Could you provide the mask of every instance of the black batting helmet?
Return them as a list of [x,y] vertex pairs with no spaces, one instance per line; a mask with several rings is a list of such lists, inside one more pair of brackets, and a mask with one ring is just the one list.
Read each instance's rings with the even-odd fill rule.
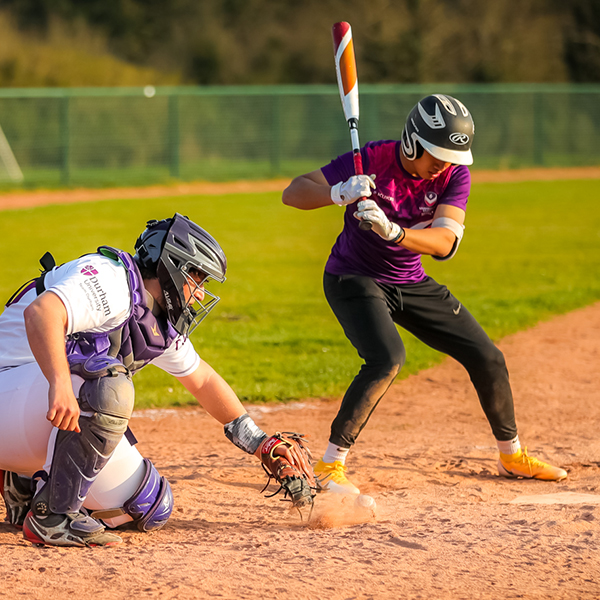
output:
[[408,115],[401,138],[403,154],[411,161],[419,157],[423,148],[437,159],[454,164],[471,165],[473,161],[471,146],[474,134],[474,123],[471,115],[467,108],[458,100],[448,95],[435,94],[426,97],[417,103]]

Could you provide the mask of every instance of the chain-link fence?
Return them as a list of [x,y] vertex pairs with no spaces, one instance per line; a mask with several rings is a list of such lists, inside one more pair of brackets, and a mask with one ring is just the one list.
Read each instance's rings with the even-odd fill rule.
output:
[[[0,89],[0,127],[6,143],[0,144],[0,186],[138,185],[176,180],[205,180],[214,181],[292,176],[315,169],[351,147],[336,85],[328,86],[279,86],[49,89]],[[456,96],[472,111],[477,129],[474,143],[475,169],[600,165],[600,85],[445,85],[362,85],[360,91],[360,142],[379,139],[398,139],[408,110],[424,95],[440,92]]]

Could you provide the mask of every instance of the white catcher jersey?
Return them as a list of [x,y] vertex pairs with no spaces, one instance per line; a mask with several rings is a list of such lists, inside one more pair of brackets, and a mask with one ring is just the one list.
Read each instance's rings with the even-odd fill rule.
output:
[[[46,290],[55,294],[62,300],[67,312],[67,334],[82,332],[103,332],[111,330],[123,324],[129,315],[131,301],[126,269],[120,264],[104,256],[94,254],[85,256],[55,268],[48,272],[44,282]],[[27,340],[23,314],[25,309],[36,297],[35,289],[31,289],[16,302],[7,307],[0,316],[0,370],[36,362]],[[151,363],[176,377],[186,376],[194,372],[200,364],[200,358],[188,338],[177,337],[166,352]]]

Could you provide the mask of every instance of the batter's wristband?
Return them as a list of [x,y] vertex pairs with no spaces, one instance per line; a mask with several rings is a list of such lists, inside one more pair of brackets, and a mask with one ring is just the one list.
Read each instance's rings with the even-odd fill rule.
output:
[[392,241],[392,243],[399,244],[404,240],[406,233],[405,229],[399,225],[400,229],[400,230],[398,234]]
[[331,187],[330,192],[330,196],[333,202],[337,205],[341,207],[345,207],[346,198],[341,193],[341,187],[344,182],[339,182]]

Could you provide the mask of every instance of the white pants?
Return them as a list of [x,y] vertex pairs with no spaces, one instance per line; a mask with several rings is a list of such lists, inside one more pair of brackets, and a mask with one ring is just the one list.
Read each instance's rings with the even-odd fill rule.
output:
[[[52,460],[57,429],[47,420],[49,385],[36,362],[0,372],[0,469],[31,477],[37,471],[43,469],[49,473]],[[123,437],[107,464],[92,485],[84,504],[87,509],[108,509],[121,507],[133,494],[141,483],[145,470],[142,455]],[[132,520],[129,514],[105,521],[108,526],[114,527]],[[76,398],[83,381],[80,377],[72,375],[73,388]]]

